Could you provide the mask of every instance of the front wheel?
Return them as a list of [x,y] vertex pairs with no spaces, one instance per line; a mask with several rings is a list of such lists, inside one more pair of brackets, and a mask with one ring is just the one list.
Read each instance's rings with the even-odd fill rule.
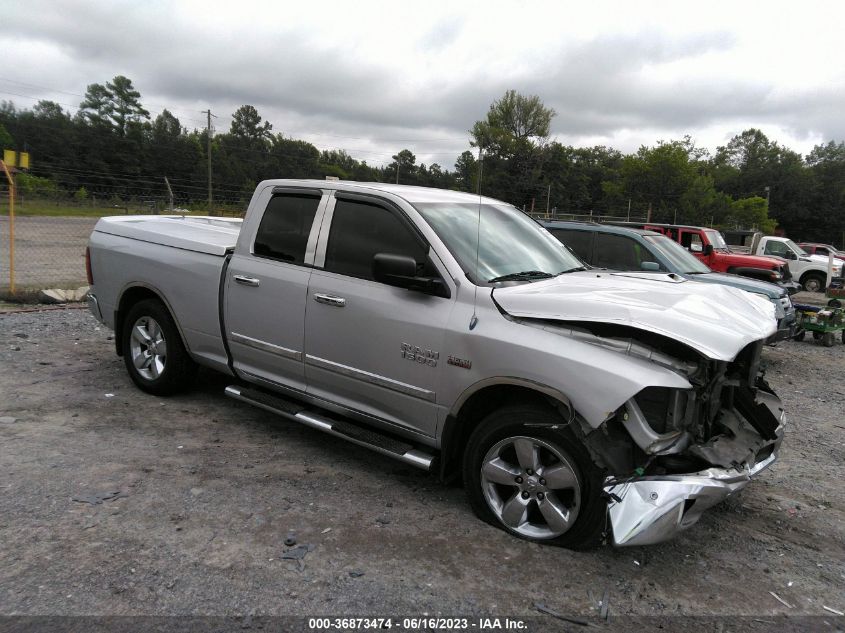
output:
[[139,302],[131,307],[125,318],[122,340],[123,357],[128,373],[135,384],[143,390],[156,395],[169,395],[186,389],[192,382],[198,368],[185,348],[176,325],[164,304],[157,300],[148,299]]
[[803,283],[804,289],[809,292],[821,292],[824,288],[826,280],[824,277],[814,274],[809,274],[804,278]]
[[535,405],[514,405],[494,412],[486,417],[473,432],[465,449],[463,475],[467,495],[472,508],[481,519],[514,535],[525,539],[578,549],[594,546],[601,542],[606,519],[607,505],[603,498],[603,474],[592,462],[586,450],[575,437],[558,414],[549,408]]

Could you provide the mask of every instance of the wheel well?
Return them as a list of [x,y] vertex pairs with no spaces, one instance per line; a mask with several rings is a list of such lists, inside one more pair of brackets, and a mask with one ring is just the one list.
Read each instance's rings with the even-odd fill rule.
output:
[[825,279],[826,281],[826,276],[821,271],[811,270],[804,273],[799,280],[802,285],[805,281],[805,280],[811,277],[815,277],[821,279]]
[[141,286],[136,286],[126,290],[121,297],[118,308],[115,314],[115,322],[114,327],[116,352],[118,356],[123,356],[122,345],[122,334],[124,326],[124,320],[126,315],[132,307],[139,302],[148,299],[155,299],[163,302],[160,296],[154,291],[149,288]]
[[443,481],[454,482],[460,477],[464,449],[471,434],[487,415],[500,407],[516,403],[534,403],[553,409],[568,409],[569,405],[546,394],[526,386],[503,384],[487,386],[473,394],[461,407],[457,415],[448,417],[444,430],[441,448],[440,476]]

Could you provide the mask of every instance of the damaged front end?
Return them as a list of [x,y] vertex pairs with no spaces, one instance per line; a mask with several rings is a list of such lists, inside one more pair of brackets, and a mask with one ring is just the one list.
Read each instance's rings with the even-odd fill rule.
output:
[[764,380],[760,368],[761,342],[748,344],[732,362],[701,360],[697,364],[688,359],[686,373],[692,389],[645,388],[628,401],[600,426],[586,434],[584,440],[594,456],[616,475],[606,479],[605,491],[609,499],[609,519],[614,545],[645,545],[664,541],[694,524],[705,510],[747,485],[751,478],[774,461],[783,436],[785,415],[779,399]]

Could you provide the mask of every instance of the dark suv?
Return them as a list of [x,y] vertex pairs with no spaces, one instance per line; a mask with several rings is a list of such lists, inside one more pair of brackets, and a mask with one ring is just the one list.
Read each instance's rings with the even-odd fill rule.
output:
[[796,323],[795,310],[786,289],[772,283],[732,274],[714,272],[675,241],[664,235],[652,231],[599,224],[557,221],[553,222],[542,222],[543,226],[580,258],[591,266],[614,270],[659,273],[672,273],[694,281],[726,285],[767,297],[775,306],[778,329],[772,340],[786,340],[794,334]]

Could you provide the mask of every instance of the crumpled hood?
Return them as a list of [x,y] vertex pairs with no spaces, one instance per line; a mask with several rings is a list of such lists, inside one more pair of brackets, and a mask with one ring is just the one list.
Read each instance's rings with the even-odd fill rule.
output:
[[659,275],[652,273],[620,273],[585,271],[565,274],[551,279],[494,289],[493,298],[502,309],[514,317],[569,321],[601,322],[623,325],[663,335],[686,344],[712,359],[730,361],[749,343],[767,338],[776,331],[775,310],[773,304],[762,297],[723,285],[695,283],[671,274]]

